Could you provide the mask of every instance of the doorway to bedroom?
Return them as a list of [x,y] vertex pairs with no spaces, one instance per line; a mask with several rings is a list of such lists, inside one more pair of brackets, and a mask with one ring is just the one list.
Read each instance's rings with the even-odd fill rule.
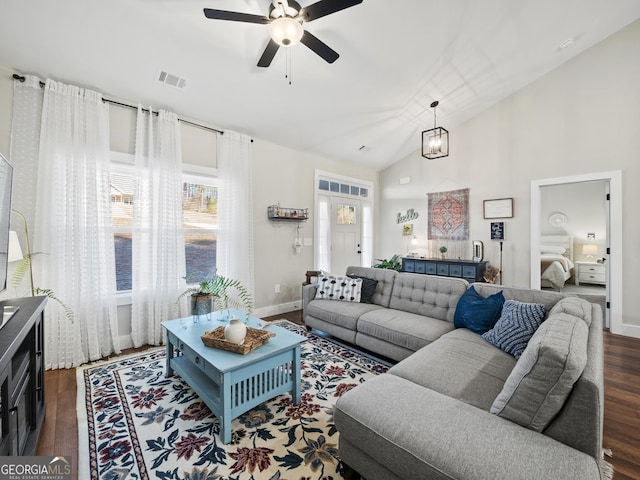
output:
[[531,288],[549,289],[580,296],[603,307],[605,327],[614,331],[621,321],[619,314],[621,307],[621,284],[617,280],[621,277],[618,262],[619,249],[611,248],[621,240],[621,222],[615,212],[620,211],[619,202],[620,172],[614,172],[532,181],[531,224]]

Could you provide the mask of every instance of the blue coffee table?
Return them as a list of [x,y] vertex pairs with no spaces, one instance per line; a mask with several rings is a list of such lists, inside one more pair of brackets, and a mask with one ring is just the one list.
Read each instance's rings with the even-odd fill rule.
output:
[[[265,329],[276,334],[268,342],[245,355],[204,345],[200,337],[206,332],[227,324],[229,315],[245,318],[247,314],[234,310],[213,312],[211,321],[203,320],[193,321],[192,317],[161,322],[166,331],[166,376],[171,376],[175,371],[195,391],[220,421],[220,438],[225,445],[231,441],[231,421],[248,410],[278,395],[291,392],[294,403],[299,403],[301,396],[300,346],[307,338],[275,325],[265,325]],[[248,326],[261,329],[265,322],[255,317],[249,317]]]

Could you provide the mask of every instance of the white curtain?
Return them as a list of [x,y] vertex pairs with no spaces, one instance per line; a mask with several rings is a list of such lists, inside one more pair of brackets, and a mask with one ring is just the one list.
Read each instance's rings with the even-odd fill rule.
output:
[[253,210],[252,187],[252,161],[251,138],[233,131],[225,130],[224,134],[218,137],[217,161],[219,184],[218,219],[218,232],[216,260],[217,270],[223,275],[239,281],[254,297],[254,277]]
[[185,288],[185,254],[182,212],[182,165],[179,124],[176,114],[161,110],[156,115],[139,109],[137,116],[135,154],[137,187],[134,196],[134,228],[132,238],[132,339],[135,347],[146,344],[157,345],[163,343],[162,321],[176,318],[176,300]]
[[74,313],[73,319],[69,319],[60,305],[53,301],[48,302],[45,326],[46,340],[46,368],[69,368],[119,352],[114,251],[111,229],[109,167],[109,120],[108,109],[100,94],[90,90],[47,80],[44,92],[40,136],[37,191],[31,193],[36,196],[36,219],[32,237],[33,251],[45,253],[34,258],[34,267],[38,286],[51,289]]
[[[35,222],[37,184],[38,176],[38,159],[44,90],[40,85],[40,79],[34,76],[26,75],[24,81],[14,80],[14,84],[11,127],[11,139],[10,152],[3,152],[8,158],[14,169],[12,196],[12,208],[23,214],[26,220],[29,232],[34,232]],[[11,229],[17,232],[21,246],[26,253],[25,225],[22,218],[18,215],[12,215]],[[11,294],[16,297],[31,295],[28,281],[23,281],[19,287]]]
[[331,223],[330,220],[330,197],[319,194],[317,198],[316,211],[317,244],[316,251],[316,269],[322,271],[329,272],[331,267],[330,248]]

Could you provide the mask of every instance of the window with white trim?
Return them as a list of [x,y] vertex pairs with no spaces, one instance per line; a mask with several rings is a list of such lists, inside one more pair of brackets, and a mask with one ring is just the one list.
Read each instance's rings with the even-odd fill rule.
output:
[[[188,283],[197,283],[216,271],[216,253],[218,228],[217,215],[218,187],[216,177],[197,174],[183,174],[183,224],[185,243],[186,278]],[[111,181],[111,206],[116,268],[116,280],[118,292],[130,291],[132,287],[132,235],[135,229],[133,214],[137,178],[133,167],[119,162],[113,162],[112,166]]]

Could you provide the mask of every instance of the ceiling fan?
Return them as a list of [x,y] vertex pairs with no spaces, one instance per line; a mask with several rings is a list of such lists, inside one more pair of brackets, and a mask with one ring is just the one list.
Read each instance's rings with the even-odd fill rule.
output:
[[295,0],[273,0],[270,5],[268,15],[265,16],[205,8],[204,13],[207,18],[269,25],[270,40],[257,64],[260,67],[268,67],[271,63],[280,46],[291,47],[299,42],[305,45],[329,63],[333,63],[340,55],[301,26],[305,22],[309,22],[359,4],[364,0],[321,0],[307,7],[302,8]]

